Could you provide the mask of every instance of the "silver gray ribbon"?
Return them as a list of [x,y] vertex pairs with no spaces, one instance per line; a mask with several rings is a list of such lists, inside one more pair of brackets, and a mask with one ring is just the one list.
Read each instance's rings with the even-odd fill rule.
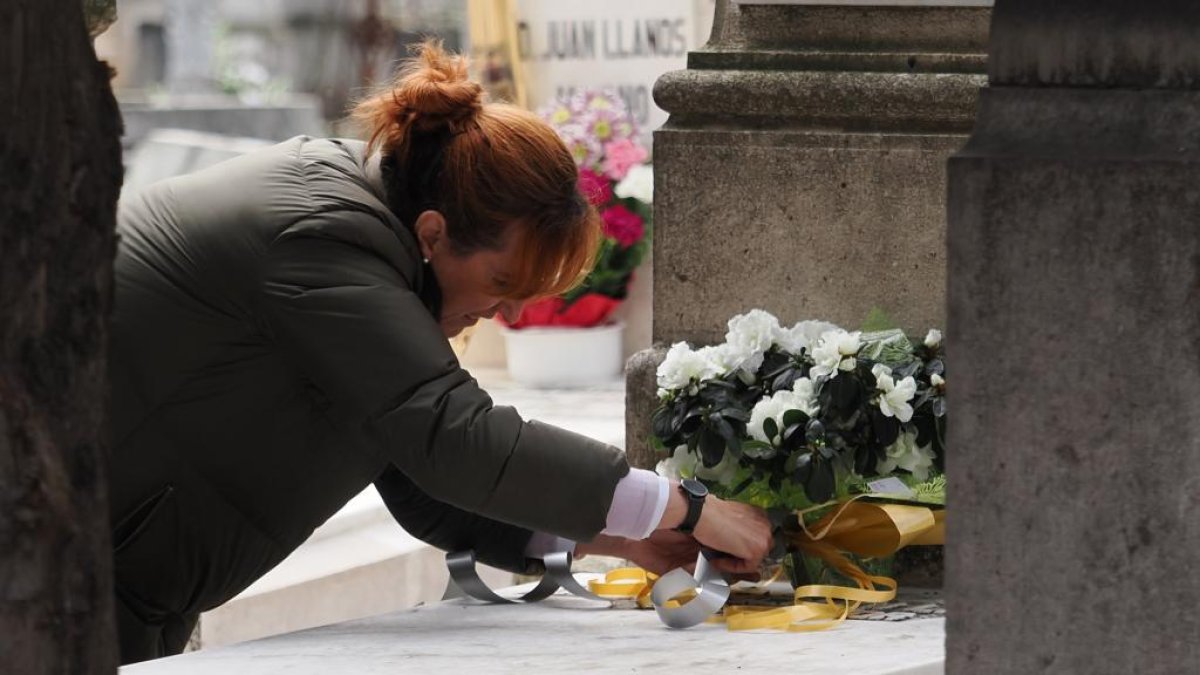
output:
[[559,586],[549,575],[545,575],[534,588],[516,600],[505,598],[497,594],[480,579],[477,572],[475,555],[472,550],[449,553],[445,557],[451,579],[466,596],[485,602],[497,604],[510,604],[518,602],[534,602],[542,600],[552,595],[558,590]]
[[[724,606],[730,593],[729,585],[717,570],[709,564],[708,558],[703,551],[698,557],[694,576],[680,567],[659,578],[652,590],[651,599],[661,621],[670,628],[685,628],[701,624]],[[460,551],[447,554],[446,559],[451,579],[467,596],[487,603],[508,604],[537,602],[551,596],[560,588],[580,597],[607,602],[611,600],[592,593],[579,583],[571,572],[572,556],[570,552],[556,552],[544,557],[546,572],[533,589],[514,600],[499,595],[486,585],[478,575],[474,551]],[[676,607],[667,607],[668,601],[689,590],[696,590],[696,597]]]
[[571,567],[573,559],[571,552],[556,552],[548,555],[543,558],[546,571],[545,577],[551,578],[558,586],[579,597],[605,602],[611,602],[611,599],[607,599],[591,592],[577,581],[571,571]]
[[[683,568],[677,568],[658,579],[651,592],[651,601],[662,623],[671,628],[681,629],[701,624],[725,605],[730,594],[730,587],[719,571],[712,567],[705,553],[701,552],[697,560],[694,575],[690,575]],[[688,590],[696,590],[696,597],[676,607],[667,607],[668,601]]]
[[552,553],[543,558],[546,571],[537,585],[530,591],[514,600],[500,596],[487,586],[478,575],[474,551],[462,551],[447,554],[446,559],[451,579],[467,596],[485,602],[499,604],[511,604],[517,602],[536,602],[552,596],[560,587],[579,597],[606,602],[610,601],[589,591],[577,581],[571,572],[572,556],[571,552],[560,552]]

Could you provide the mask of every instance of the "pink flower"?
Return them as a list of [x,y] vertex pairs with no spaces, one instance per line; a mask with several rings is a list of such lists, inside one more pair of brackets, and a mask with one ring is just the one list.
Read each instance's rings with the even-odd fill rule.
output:
[[557,133],[567,147],[578,167],[589,167],[598,165],[602,150],[601,144],[589,134],[584,126],[573,123],[554,127]]
[[616,240],[622,248],[627,248],[639,242],[644,235],[644,224],[641,218],[621,204],[617,204],[602,211],[602,218],[604,222],[604,232],[606,236]]
[[629,138],[623,138],[607,143],[603,146],[605,158],[603,164],[603,169],[610,178],[616,181],[621,181],[632,167],[644,162],[648,156],[647,150],[639,144]]
[[579,188],[592,205],[602,206],[612,200],[613,195],[611,182],[603,176],[588,168],[581,168],[579,172]]

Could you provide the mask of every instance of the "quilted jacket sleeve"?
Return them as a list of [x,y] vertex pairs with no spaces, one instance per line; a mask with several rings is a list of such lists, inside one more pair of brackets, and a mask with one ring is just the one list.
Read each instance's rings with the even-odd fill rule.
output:
[[519,574],[535,574],[541,571],[541,563],[525,558],[525,550],[533,534],[530,530],[491,519],[435,500],[416,487],[402,471],[392,465],[375,482],[375,487],[395,520],[407,531],[423,541],[445,551],[473,550],[478,561]]

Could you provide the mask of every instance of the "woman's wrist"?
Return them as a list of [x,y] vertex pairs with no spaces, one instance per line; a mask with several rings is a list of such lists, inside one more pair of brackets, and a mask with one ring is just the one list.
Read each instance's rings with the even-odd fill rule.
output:
[[679,487],[679,481],[671,480],[667,503],[661,519],[656,529],[665,530],[675,529],[681,524],[686,516],[688,508],[687,501]]
[[598,534],[591,542],[580,542],[576,544],[574,555],[576,559],[592,554],[616,557],[622,557],[630,540],[625,538],[602,534]]

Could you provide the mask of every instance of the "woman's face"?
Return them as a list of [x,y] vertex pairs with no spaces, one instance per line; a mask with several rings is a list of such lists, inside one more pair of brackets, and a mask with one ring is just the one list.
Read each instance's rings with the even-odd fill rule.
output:
[[440,324],[446,337],[453,337],[482,319],[489,319],[500,313],[508,322],[515,322],[519,318],[525,302],[502,298],[497,294],[512,277],[517,258],[518,237],[512,236],[512,227],[502,241],[499,250],[483,250],[461,255],[452,247],[448,238],[444,218],[437,211],[424,211],[417,219],[415,228],[424,257],[429,261],[442,292],[442,309]]

